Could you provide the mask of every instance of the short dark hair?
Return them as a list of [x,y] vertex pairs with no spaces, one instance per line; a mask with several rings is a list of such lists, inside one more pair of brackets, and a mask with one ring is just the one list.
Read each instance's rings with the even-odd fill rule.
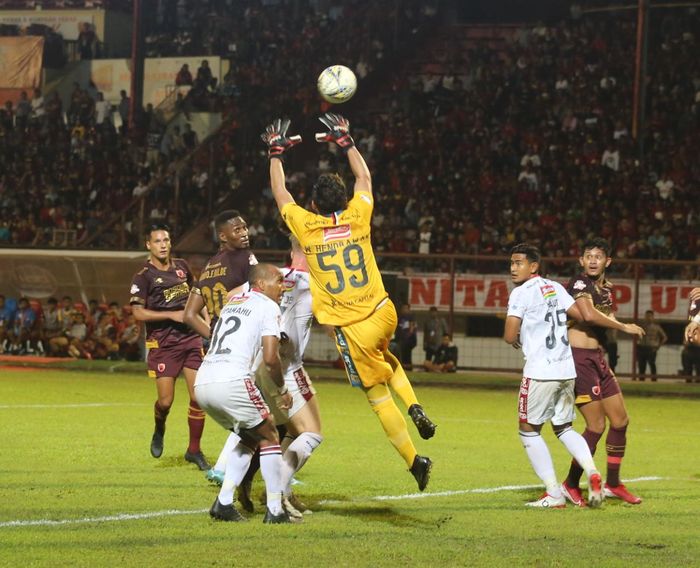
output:
[[278,269],[273,265],[268,263],[258,263],[258,264],[251,266],[249,274],[249,280],[248,280],[250,287],[253,287],[257,281],[262,280],[266,280],[272,276]]
[[167,224],[163,223],[153,223],[146,228],[145,235],[150,240],[151,233],[155,231],[167,231],[170,235],[171,229]]
[[590,250],[596,248],[600,249],[605,253],[606,257],[610,256],[611,249],[610,245],[608,241],[601,237],[595,237],[589,239],[584,242],[582,251]]
[[337,174],[321,174],[312,189],[311,196],[320,214],[329,214],[339,210],[344,209],[347,205],[347,193],[345,184],[341,177]]
[[217,231],[221,230],[226,223],[233,219],[237,217],[242,217],[239,211],[234,209],[230,209],[221,212],[214,217],[214,224]]
[[530,263],[541,263],[541,254],[538,248],[532,245],[525,243],[521,243],[514,246],[511,250],[510,254],[524,254]]

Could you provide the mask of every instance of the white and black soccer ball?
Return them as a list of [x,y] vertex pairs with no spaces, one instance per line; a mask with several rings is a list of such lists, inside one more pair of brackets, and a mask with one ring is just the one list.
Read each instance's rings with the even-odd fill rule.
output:
[[351,69],[342,65],[335,65],[325,68],[318,78],[317,87],[320,94],[328,103],[339,104],[348,101],[355,93],[357,89],[357,80],[355,75]]

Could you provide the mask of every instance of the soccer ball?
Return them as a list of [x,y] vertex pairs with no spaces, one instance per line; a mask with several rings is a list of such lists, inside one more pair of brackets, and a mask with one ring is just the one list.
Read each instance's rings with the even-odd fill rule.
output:
[[347,101],[355,94],[357,86],[357,80],[355,75],[352,70],[345,66],[339,65],[334,65],[324,69],[318,78],[317,87],[319,92],[323,99],[330,103],[337,104],[342,103]]

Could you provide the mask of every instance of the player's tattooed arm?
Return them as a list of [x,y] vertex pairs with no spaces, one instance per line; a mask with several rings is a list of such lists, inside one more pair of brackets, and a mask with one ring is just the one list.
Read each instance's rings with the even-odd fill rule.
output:
[[139,304],[133,304],[132,306],[134,318],[139,321],[160,321],[171,320],[179,323],[183,323],[184,310],[172,311],[157,311],[148,309],[138,305]]

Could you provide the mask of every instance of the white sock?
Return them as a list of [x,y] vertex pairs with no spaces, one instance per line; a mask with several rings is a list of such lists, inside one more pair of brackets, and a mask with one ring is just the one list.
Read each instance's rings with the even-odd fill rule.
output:
[[231,432],[228,437],[220,453],[216,463],[213,469],[217,471],[225,471],[228,457],[233,449],[240,441],[240,437],[236,433]]
[[519,432],[521,441],[532,466],[537,476],[542,480],[549,495],[555,498],[561,497],[561,492],[552,461],[551,455],[545,442],[539,433],[533,432],[523,432]]
[[319,446],[323,439],[320,434],[309,432],[304,432],[297,437],[288,447],[283,456],[282,479],[285,497],[291,495],[291,480],[295,473],[300,470],[309,458],[314,450]]
[[568,451],[583,469],[588,478],[597,469],[586,440],[578,433],[570,427],[558,434],[558,437]]
[[233,503],[235,489],[241,482],[247,471],[255,451],[240,443],[233,447],[226,461],[224,480],[219,493],[219,502],[223,505],[229,505]]
[[283,490],[282,477],[282,463],[281,448],[276,444],[260,448],[260,470],[266,486],[267,500],[267,507],[272,515],[280,515],[283,511],[281,502]]

